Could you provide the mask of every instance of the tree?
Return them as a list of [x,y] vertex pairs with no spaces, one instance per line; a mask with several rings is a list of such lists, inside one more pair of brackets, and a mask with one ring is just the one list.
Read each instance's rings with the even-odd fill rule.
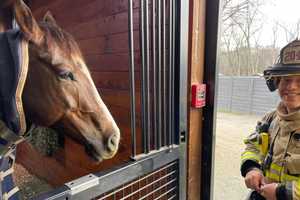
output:
[[[258,60],[260,51],[258,50],[261,48],[259,44],[260,40],[261,31],[263,27],[263,15],[260,9],[266,2],[265,0],[224,0],[222,7],[222,20],[223,24],[222,28],[221,47],[221,51],[225,52],[221,54],[220,61],[221,66],[220,68],[220,72],[225,74],[232,73],[231,75],[250,75],[255,74],[260,70],[259,64],[262,63]],[[222,62],[227,63],[224,66]],[[226,58],[222,58],[222,56],[226,56]],[[226,60],[228,62],[223,62]]]
[[277,22],[277,23],[283,31],[285,34],[286,43],[288,43],[298,38],[299,38],[300,30],[300,19],[298,19],[294,24],[292,23],[286,24],[288,23],[282,22]]

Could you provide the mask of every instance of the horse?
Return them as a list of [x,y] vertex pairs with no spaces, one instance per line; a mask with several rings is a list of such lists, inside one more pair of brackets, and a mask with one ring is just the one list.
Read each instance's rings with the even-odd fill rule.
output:
[[[24,38],[28,43],[28,52],[29,58],[28,71],[22,96],[22,100],[27,124],[32,124],[32,123],[46,127],[50,127],[63,134],[76,140],[87,147],[87,153],[97,162],[106,159],[112,158],[116,153],[118,149],[120,138],[120,131],[108,109],[102,100],[96,88],[78,45],[72,36],[61,28],[56,22],[50,12],[47,12],[41,22],[37,22],[27,5],[21,0],[7,0],[6,8],[10,8],[13,12],[13,15]],[[5,26],[0,26],[1,30]]]
[[120,131],[106,106],[101,99],[85,63],[81,52],[77,44],[72,36],[59,27],[50,12],[47,12],[42,22],[37,23],[30,10],[21,0],[18,0],[15,9],[16,20],[25,38],[29,39],[29,66],[27,78],[23,93],[23,104],[26,118],[32,122],[47,127],[52,127],[61,132],[61,128],[65,134],[87,145],[92,148],[92,156],[97,160],[107,159],[113,157],[117,151],[120,138]]

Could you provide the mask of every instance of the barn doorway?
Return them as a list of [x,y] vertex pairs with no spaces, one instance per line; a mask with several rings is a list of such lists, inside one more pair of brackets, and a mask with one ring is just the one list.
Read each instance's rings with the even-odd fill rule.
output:
[[299,37],[299,16],[291,18],[287,13],[293,11],[299,3],[298,1],[238,1],[224,0],[222,6],[220,43],[218,61],[218,83],[216,136],[214,170],[214,199],[218,200],[225,199],[244,199],[249,192],[245,185],[242,177],[240,171],[241,154],[244,148],[243,140],[251,133],[255,131],[255,127],[258,121],[268,112],[276,108],[280,99],[276,91],[271,93],[268,89],[262,76],[263,70],[275,63],[279,54],[279,50],[289,42]]

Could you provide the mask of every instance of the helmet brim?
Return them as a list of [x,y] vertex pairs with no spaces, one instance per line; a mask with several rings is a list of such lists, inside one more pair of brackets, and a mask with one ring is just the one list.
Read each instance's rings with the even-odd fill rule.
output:
[[289,65],[278,63],[276,64],[275,64],[271,67],[270,67],[265,70],[264,71],[264,77],[267,78],[275,77],[286,76],[296,75],[300,75],[300,65],[298,64],[293,65]]

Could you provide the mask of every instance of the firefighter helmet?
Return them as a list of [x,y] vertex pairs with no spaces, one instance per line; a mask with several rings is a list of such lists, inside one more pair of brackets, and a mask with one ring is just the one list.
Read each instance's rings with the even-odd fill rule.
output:
[[300,75],[300,40],[294,40],[281,49],[278,61],[273,65],[264,70],[264,77],[266,81],[266,83],[270,91],[275,91],[277,88],[277,84],[276,77],[288,76],[295,75]]

